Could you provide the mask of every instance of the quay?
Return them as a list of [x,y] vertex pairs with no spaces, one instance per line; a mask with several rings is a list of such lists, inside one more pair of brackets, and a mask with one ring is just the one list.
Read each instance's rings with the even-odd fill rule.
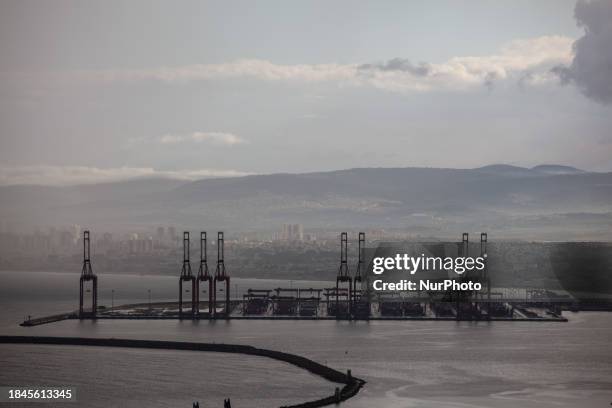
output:
[[71,319],[77,319],[79,314],[75,311],[76,312],[53,315],[48,316],[44,317],[24,320],[20,325],[25,327],[42,325],[61,321]]
[[[543,307],[532,307],[528,308],[522,304],[514,306],[508,305],[509,310],[514,309],[506,315],[490,315],[470,316],[457,314],[455,305],[451,305],[423,304],[423,314],[402,314],[402,310],[409,306],[415,308],[414,303],[397,304],[398,314],[380,313],[381,307],[390,307],[385,303],[372,303],[371,312],[367,317],[355,318],[344,315],[335,316],[327,314],[328,309],[334,305],[326,305],[324,301],[316,310],[314,314],[306,316],[296,314],[288,315],[274,314],[272,306],[260,314],[245,314],[247,307],[240,301],[232,301],[231,313],[227,314],[220,308],[217,314],[211,315],[204,313],[194,315],[180,314],[178,302],[168,302],[131,304],[107,308],[100,306],[94,316],[89,310],[85,310],[87,318],[102,320],[186,320],[278,320],[313,321],[317,320],[338,321],[459,321],[540,322],[564,322],[568,320],[560,314],[547,313]],[[72,312],[25,320],[20,325],[26,327],[36,326],[68,320],[77,320],[82,319],[77,310]],[[206,302],[202,302],[201,309],[208,309]],[[183,304],[190,308],[191,304]]]

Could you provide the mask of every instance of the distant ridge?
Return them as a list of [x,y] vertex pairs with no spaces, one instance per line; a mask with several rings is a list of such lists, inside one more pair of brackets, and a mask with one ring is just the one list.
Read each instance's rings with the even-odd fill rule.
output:
[[531,170],[527,168],[512,165],[502,164],[493,164],[489,165],[474,169],[474,170],[479,171],[490,173],[502,174],[507,175],[531,175]]
[[222,228],[228,230],[275,230],[287,222],[301,223],[308,228],[413,228],[436,234],[454,229],[475,228],[486,230],[511,228],[518,225],[518,219],[525,219],[522,231],[537,229],[536,225],[562,233],[580,225],[583,231],[587,222],[600,234],[607,236],[612,219],[612,173],[587,172],[568,166],[550,164],[527,168],[503,164],[496,164],[473,169],[413,168],[357,168],[335,171],[294,174],[268,174],[189,181],[147,180],[66,187],[32,186],[0,186],[0,225],[13,223],[25,227],[78,224],[106,230],[133,231],[143,226],[172,225],[194,228]]
[[577,174],[586,173],[586,171],[569,166],[562,165],[548,164],[539,165],[532,168],[531,170],[541,173],[553,175],[558,174]]
[[527,168],[518,166],[503,164],[493,164],[474,169],[474,170],[507,175],[556,175],[577,174],[588,173],[585,171],[571,166],[552,164],[544,164],[535,166],[531,168]]

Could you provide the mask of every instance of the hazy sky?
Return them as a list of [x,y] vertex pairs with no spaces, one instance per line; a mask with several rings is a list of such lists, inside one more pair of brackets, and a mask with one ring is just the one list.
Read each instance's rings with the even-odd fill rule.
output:
[[591,170],[612,171],[612,46],[612,0],[577,3],[573,0],[503,1],[331,1],[308,2],[266,1],[173,2],[131,1],[4,1],[0,2],[0,184],[29,183],[66,183],[108,180],[154,174],[192,177],[254,173],[318,171],[354,167],[406,166],[473,167],[499,162],[527,166],[545,163],[567,164]]

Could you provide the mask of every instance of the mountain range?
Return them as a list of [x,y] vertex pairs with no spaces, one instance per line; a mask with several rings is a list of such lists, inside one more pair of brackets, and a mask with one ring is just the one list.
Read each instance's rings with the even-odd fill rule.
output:
[[106,231],[127,232],[168,225],[195,230],[202,228],[236,231],[277,231],[283,223],[302,223],[306,229],[356,229],[360,228],[403,229],[426,235],[449,235],[465,229],[494,231],[501,236],[546,239],[560,239],[567,237],[590,239],[609,239],[612,222],[612,173],[589,172],[567,166],[545,165],[528,168],[505,165],[491,165],[473,169],[415,168],[357,168],[337,171],[296,174],[273,174],[191,181],[167,179],[136,179],[120,182],[62,187],[18,185],[0,187],[0,220],[20,228],[77,224]]

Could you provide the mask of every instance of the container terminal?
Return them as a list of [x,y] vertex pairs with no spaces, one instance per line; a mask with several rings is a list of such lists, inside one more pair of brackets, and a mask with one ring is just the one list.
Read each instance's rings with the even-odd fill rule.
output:
[[[342,320],[357,321],[388,320],[492,321],[517,321],[566,322],[561,312],[567,310],[575,311],[583,309],[569,294],[543,289],[509,288],[491,287],[486,267],[477,278],[484,288],[479,291],[459,291],[404,293],[400,292],[369,291],[364,253],[366,243],[364,232],[358,234],[358,257],[354,274],[350,273],[348,259],[348,233],[340,233],[340,257],[335,286],[323,288],[295,287],[285,288],[253,289],[231,296],[230,273],[226,270],[224,255],[224,232],[217,233],[217,258],[213,274],[209,268],[207,252],[207,232],[200,232],[200,256],[197,274],[192,272],[190,253],[190,232],[183,232],[183,259],[178,280],[177,301],[118,305],[110,307],[98,304],[98,277],[93,271],[90,255],[90,231],[83,231],[83,264],[79,282],[79,310],[43,317],[29,317],[20,324],[24,326],[33,326],[71,319],[184,319],[201,320],[224,319],[317,320]],[[465,255],[469,247],[469,235],[463,232],[461,241],[457,243],[460,255]],[[480,233],[480,255],[486,257],[487,233]]]

